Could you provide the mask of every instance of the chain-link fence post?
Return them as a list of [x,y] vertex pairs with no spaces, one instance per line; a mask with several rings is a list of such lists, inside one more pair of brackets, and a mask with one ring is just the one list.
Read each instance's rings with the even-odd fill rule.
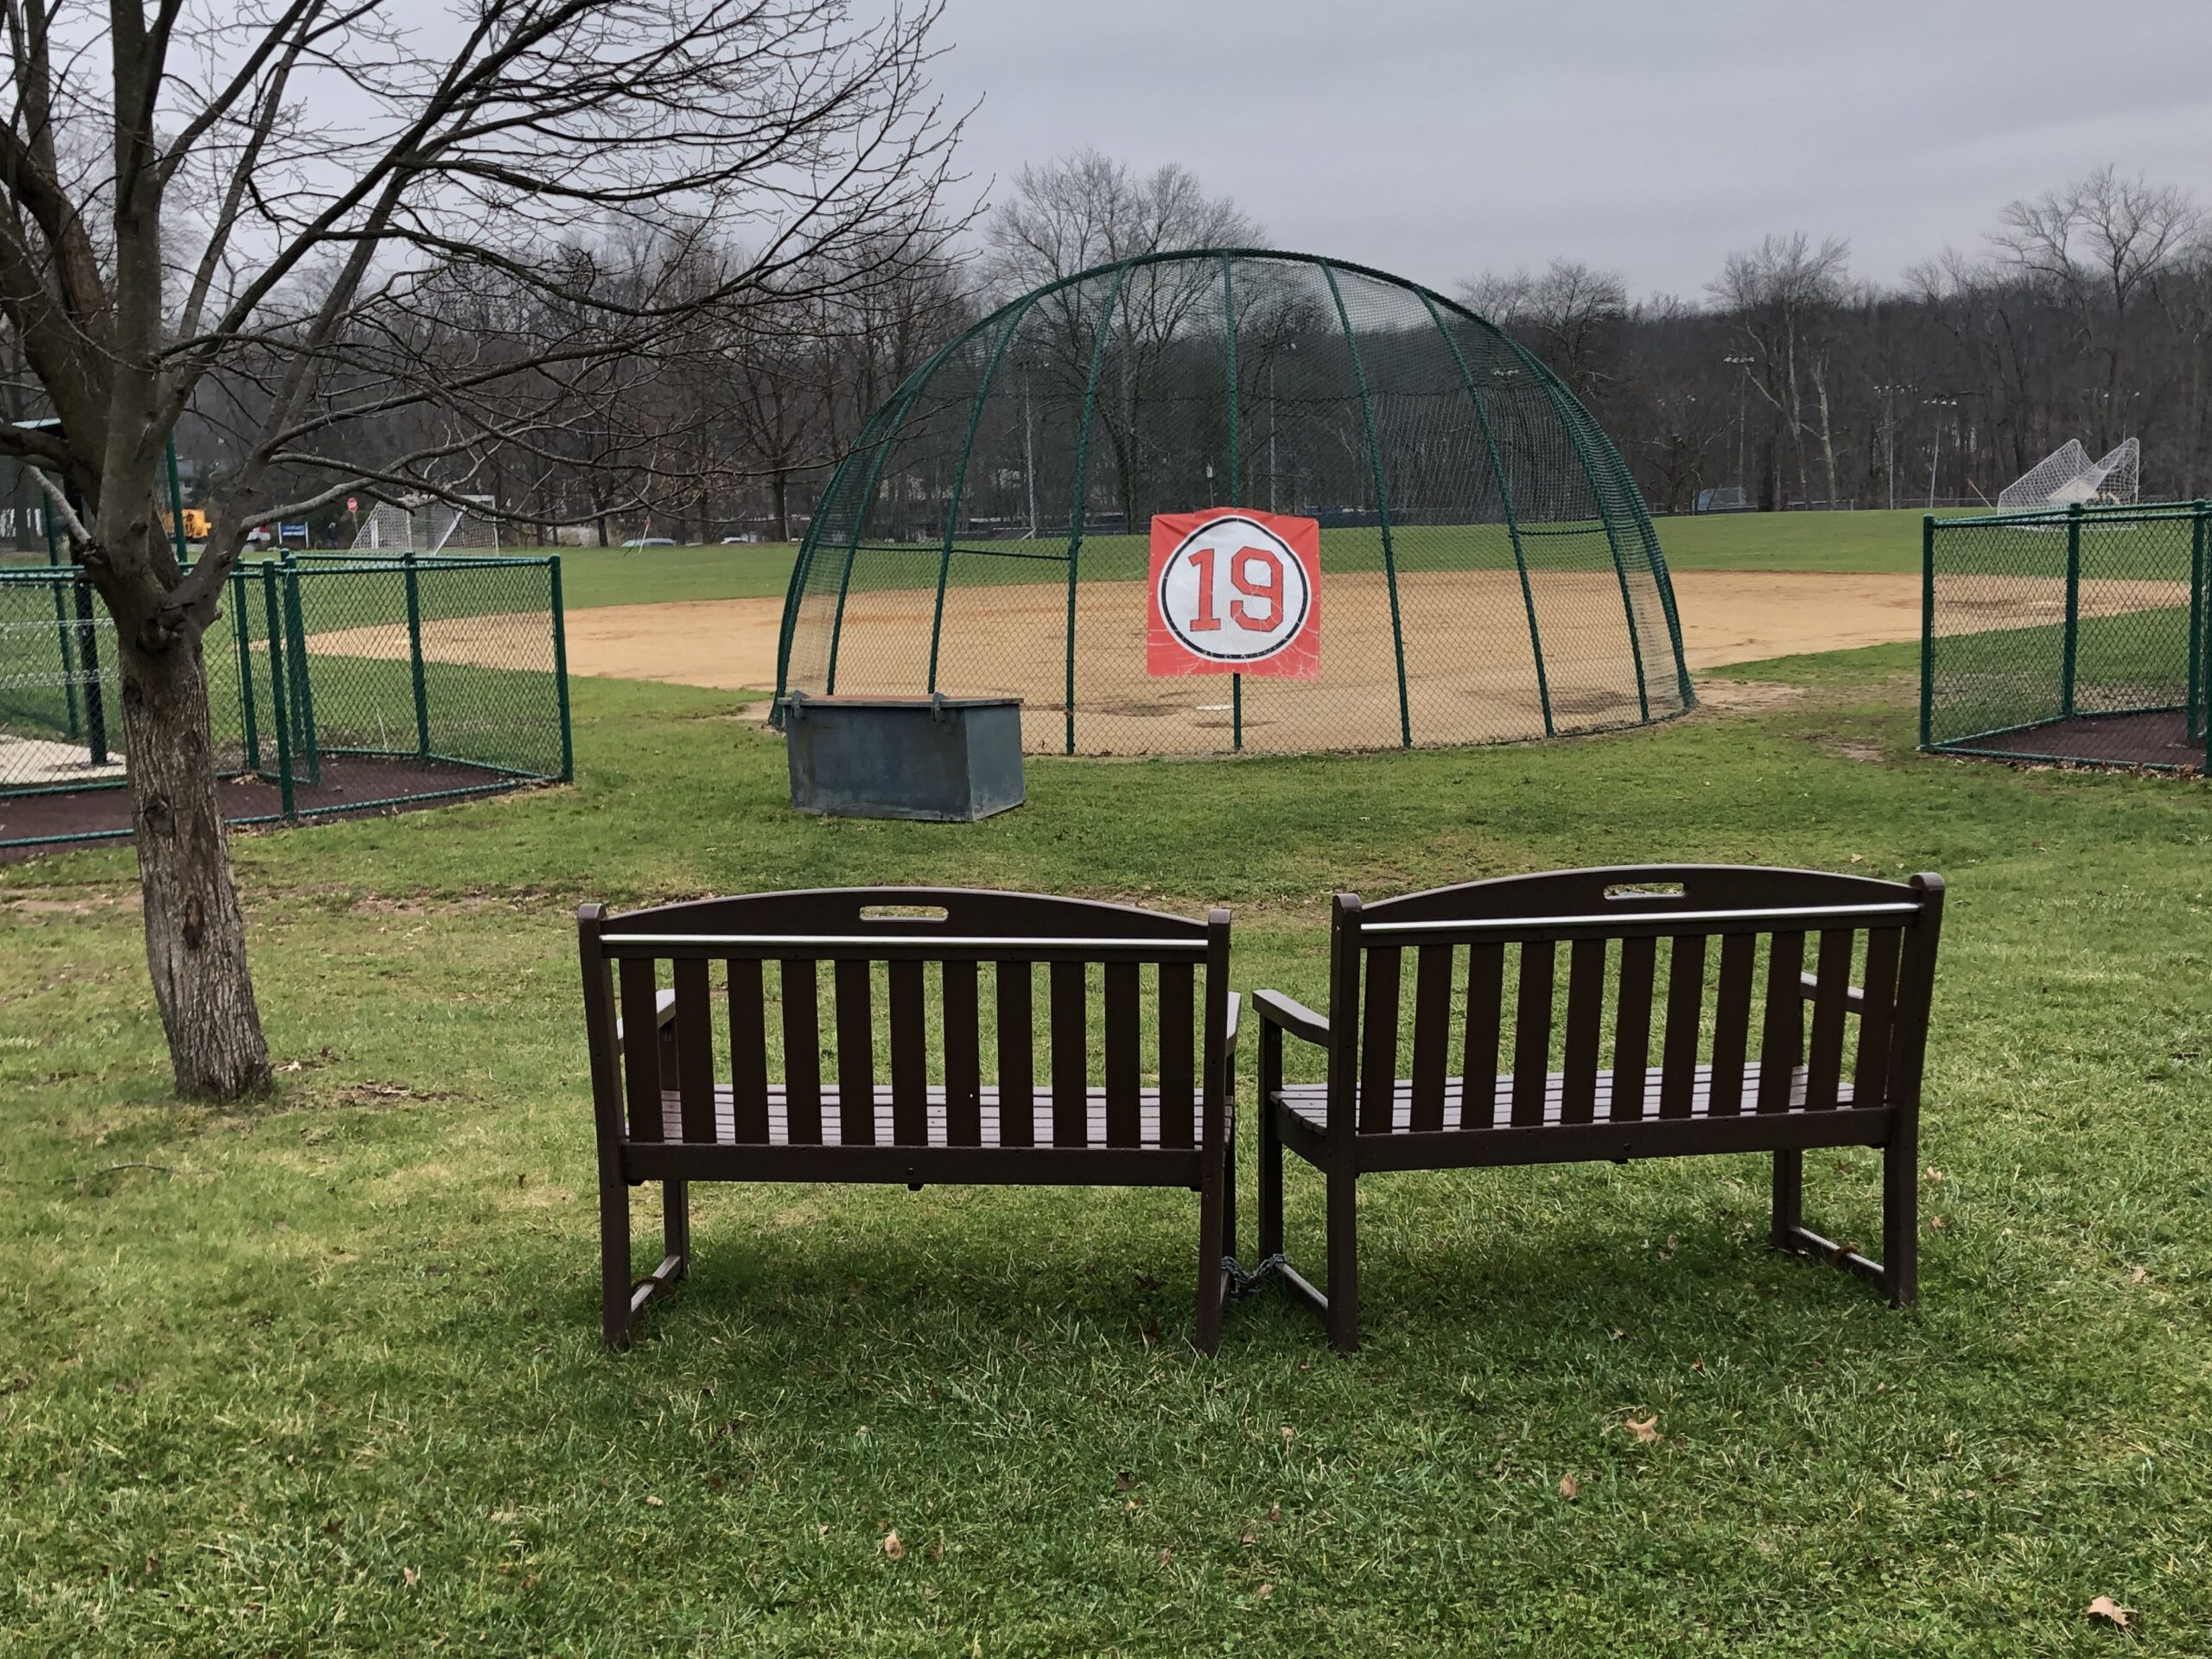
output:
[[553,638],[555,683],[560,738],[561,767],[560,780],[565,783],[574,781],[573,736],[566,652],[565,620],[561,559],[558,555],[549,556],[550,609]]
[[73,583],[78,639],[78,658],[84,682],[84,703],[89,763],[95,768],[108,765],[110,761],[98,648],[95,602],[91,585],[80,577]]
[[260,564],[270,656],[270,680],[276,749],[276,764],[282,816],[288,822],[296,819],[286,690],[285,643],[288,631],[279,588],[277,564],[274,560],[263,560]]
[[321,761],[298,568],[289,553],[280,554],[281,583],[284,604],[284,620],[288,633],[286,646],[287,671],[290,677],[290,709],[295,724],[291,747],[302,766],[303,775],[311,785],[321,783]]
[[2067,524],[2067,545],[2062,666],[2061,717],[2071,719],[2075,714],[2080,611],[2081,566],[2081,532],[2084,508],[2078,501],[2069,506]]
[[1935,575],[1936,517],[1931,513],[1923,516],[1923,628],[1920,658],[1919,746],[1923,751],[1931,747],[1933,690],[1933,661],[1936,600]]
[[423,641],[419,576],[416,553],[410,549],[403,555],[404,579],[412,690],[418,757],[427,759],[429,753],[429,726],[426,676]]
[[251,654],[251,633],[246,614],[250,594],[245,566],[239,565],[232,573],[233,600],[232,607],[238,652],[245,772],[260,776],[262,766]]
[[[1230,495],[1226,505],[1240,506],[1242,503],[1236,314],[1231,260],[1224,255],[1221,261],[1225,340],[1228,440],[1227,468]],[[1241,671],[1231,674],[1232,751],[1243,751],[1243,702]]]
[[67,713],[67,736],[73,742],[81,739],[81,729],[73,635],[75,628],[69,609],[68,591],[73,584],[65,578],[57,578],[51,583]]
[[2212,770],[2212,709],[2206,694],[2207,664],[2206,526],[2208,504],[2201,499],[2195,504],[2191,529],[2190,587],[2188,654],[2188,735],[2207,740],[2208,770]]

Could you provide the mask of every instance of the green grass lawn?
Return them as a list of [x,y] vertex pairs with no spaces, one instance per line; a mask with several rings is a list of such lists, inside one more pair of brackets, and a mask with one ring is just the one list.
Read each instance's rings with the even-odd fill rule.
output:
[[[1755,670],[1807,688],[1793,704],[1555,746],[1281,760],[1032,763],[1029,807],[976,827],[801,820],[785,807],[781,747],[735,717],[739,696],[593,680],[576,685],[579,785],[398,817],[244,836],[235,844],[279,1089],[232,1110],[170,1103],[124,849],[0,868],[0,1251],[10,1264],[0,1370],[0,1648],[20,1653],[1070,1654],[2203,1654],[2212,1643],[2212,1275],[2204,1264],[2212,1106],[2212,791],[2203,783],[2014,771],[1911,753],[1909,646]],[[1217,1360],[1190,1350],[1190,1195],[1072,1191],[714,1189],[696,1200],[696,1274],[626,1356],[598,1349],[593,1154],[570,914],[574,906],[810,883],[955,880],[1236,909],[1237,982],[1323,995],[1326,895],[1637,856],[1792,862],[1952,880],[1923,1143],[1923,1306],[1899,1314],[1850,1277],[1768,1252],[1764,1164],[1752,1158],[1376,1179],[1362,1186],[1364,1351],[1344,1360],[1280,1294],[1232,1303]],[[1875,1234],[1876,1160],[1849,1153],[1808,1160],[1808,1222],[1847,1239]],[[1291,1251],[1318,1254],[1319,1186],[1293,1175]],[[2082,1618],[2099,1594],[2142,1611],[2130,1636]],[[1655,1413],[1662,1440],[1641,1445],[1623,1425]]]

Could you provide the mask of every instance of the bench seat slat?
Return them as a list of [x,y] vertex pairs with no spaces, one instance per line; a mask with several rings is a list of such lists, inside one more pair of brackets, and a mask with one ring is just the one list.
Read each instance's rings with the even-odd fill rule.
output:
[[[1542,1115],[1523,1116],[1537,1091],[1520,1086],[1512,1076],[1497,1077],[1491,1084],[1489,1117],[1466,1112],[1464,1080],[1455,1076],[1444,1080],[1442,1130],[1474,1132],[1579,1124],[1591,1120],[1575,1116],[1571,1095],[1578,1086],[1563,1073],[1545,1073],[1541,1087]],[[1726,1102],[1761,1087],[1761,1064],[1753,1060],[1746,1065],[1738,1090],[1721,1089],[1722,1109],[1713,1112],[1713,1068],[1700,1065],[1692,1073],[1686,1117],[1732,1116]],[[1275,1097],[1318,1131],[1326,1126],[1326,1084],[1286,1084]],[[1416,1129],[1414,1092],[1409,1081],[1401,1080],[1396,1088],[1389,1128],[1376,1134],[1402,1134]],[[1801,1065],[1790,1069],[1788,1084],[1774,1088],[1773,1098],[1788,1102],[1787,1111],[1807,1110],[1807,1070]],[[1605,1069],[1594,1076],[1594,1099],[1600,1119],[1607,1116],[1615,1094],[1615,1072]],[[1640,1080],[1624,1080],[1643,1091],[1656,1091],[1662,1080],[1662,1071],[1646,1067]],[[1836,1106],[1847,1109],[1854,1105],[1854,1090],[1847,1082],[1840,1087]]]
[[[713,1140],[696,1140],[686,1134],[680,1093],[664,1090],[660,1119],[664,1143],[671,1145],[879,1145],[889,1149],[902,1145],[1001,1147],[1031,1145],[1030,1136],[1002,1140],[1000,1091],[993,1086],[981,1089],[976,1103],[977,1137],[972,1143],[951,1139],[953,1118],[944,1086],[930,1084],[920,1121],[926,1131],[926,1141],[899,1139],[899,1116],[892,1084],[876,1084],[870,1113],[874,1138],[845,1140],[842,1125],[861,1115],[849,1112],[838,1084],[824,1088],[825,1120],[818,1135],[797,1143],[791,1141],[789,1109],[783,1087],[772,1084],[768,1090],[766,1141],[738,1141],[733,1091],[725,1084],[715,1089]],[[1124,1149],[1190,1150],[1174,1140],[1175,1104],[1168,1103],[1166,1138],[1163,1138],[1160,1091],[1150,1085],[1135,1091],[1135,1137]],[[1103,1086],[1086,1086],[1079,1114],[1044,1090],[1046,1106],[1060,1108],[1062,1122],[1084,1121],[1088,1128],[1086,1144],[1092,1148],[1107,1147],[1108,1095]],[[1025,1110],[1020,1127],[1028,1125]]]

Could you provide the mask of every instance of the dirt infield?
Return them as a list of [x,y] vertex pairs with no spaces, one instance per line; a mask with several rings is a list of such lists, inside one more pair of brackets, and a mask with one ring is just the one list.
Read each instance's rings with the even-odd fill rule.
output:
[[[1415,741],[1471,741],[1542,731],[1525,608],[1510,573],[1411,573],[1402,575],[1409,721]],[[1690,571],[1674,575],[1687,660],[1693,670],[1918,639],[1922,585],[1917,575]],[[1143,675],[1143,588],[1135,583],[1097,583],[1078,590],[1077,676],[1078,747],[1095,753],[1184,752],[1228,747],[1230,687],[1225,678],[1150,680]],[[1334,576],[1323,587],[1323,676],[1318,687],[1246,678],[1242,719],[1247,747],[1264,749],[1395,745],[1400,721],[1387,591],[1378,575]],[[573,673],[729,689],[774,687],[782,601],[761,598],[601,607],[571,612],[567,624],[568,662]],[[1065,676],[1065,590],[1039,585],[951,590],[939,652],[938,684],[950,693],[1058,699]],[[1555,576],[1537,596],[1552,716],[1560,730],[1622,723],[1640,718],[1635,671],[1611,577],[1565,584]],[[840,692],[915,695],[927,685],[932,591],[887,588],[850,595],[837,674]],[[2056,584],[1979,578],[1970,592],[1942,596],[1952,627],[1982,615],[1995,627],[2060,618]],[[488,618],[427,623],[425,652],[435,659],[497,666],[515,658]],[[2174,583],[2109,582],[2084,583],[2084,608],[2104,614],[2185,603]],[[405,649],[388,629],[315,635],[319,651],[381,657]],[[1662,640],[1645,644],[1652,712],[1674,707]],[[1060,747],[1064,715],[1039,707],[1024,720],[1031,747]],[[1325,741],[1304,728],[1324,702],[1329,712]]]

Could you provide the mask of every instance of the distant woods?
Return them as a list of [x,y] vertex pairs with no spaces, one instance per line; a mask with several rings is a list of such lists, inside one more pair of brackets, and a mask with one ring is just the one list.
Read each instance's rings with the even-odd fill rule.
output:
[[[1725,255],[1700,295],[1631,299],[1621,277],[1572,260],[1462,282],[1454,296],[1517,337],[1588,403],[1627,461],[1654,512],[1691,512],[1704,492],[1738,487],[1761,510],[1827,503],[1871,507],[1985,500],[2069,436],[2100,454],[2129,435],[2141,438],[2145,494],[2189,497],[2212,488],[2208,377],[2212,368],[2212,228],[2187,194],[2106,169],[1998,212],[1992,225],[1885,287],[1853,275],[1846,241],[1790,232]],[[445,466],[456,489],[492,497],[518,519],[512,537],[609,542],[645,533],[690,540],[800,535],[833,467],[884,401],[931,353],[999,302],[1082,269],[1153,251],[1265,243],[1263,228],[1178,166],[1143,173],[1090,150],[1024,168],[995,187],[996,207],[971,220],[951,195],[879,239],[848,234],[664,329],[638,329],[573,384],[583,399],[511,442],[480,442]],[[734,251],[696,233],[657,237],[632,214],[613,238],[577,231],[568,256],[605,302],[634,293],[645,308],[690,286],[716,285]],[[518,325],[513,311],[547,305],[548,283],[524,283],[479,262],[415,291],[410,324],[451,351],[457,384]],[[352,423],[365,452],[411,453],[420,448],[404,409]],[[219,479],[230,446],[220,411],[186,420],[184,448]]]
[[1485,275],[1463,285],[1460,297],[1520,338],[1585,398],[1624,454],[1655,511],[1691,511],[1700,491],[1739,486],[1759,509],[1830,502],[1866,507],[1986,499],[2071,436],[2097,456],[2132,435],[2140,439],[2145,495],[2189,499],[2212,488],[2207,399],[2212,328],[2212,226],[2186,193],[2107,169],[2004,209],[1973,251],[1946,250],[1886,288],[1853,276],[1847,243],[1791,233],[1728,255],[1702,296],[1630,302],[1618,276],[1560,260],[1537,274]]

